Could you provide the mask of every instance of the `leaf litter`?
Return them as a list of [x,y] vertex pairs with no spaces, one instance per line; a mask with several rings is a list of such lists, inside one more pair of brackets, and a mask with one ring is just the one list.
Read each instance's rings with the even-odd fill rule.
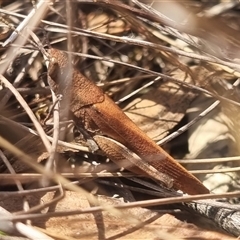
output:
[[[67,50],[72,40],[72,51],[82,54],[74,59],[78,68],[112,97],[131,119],[154,140],[164,142],[164,137],[181,127],[180,123],[185,117],[189,121],[197,116],[219,97],[224,97],[238,103],[238,86],[232,85],[239,76],[238,45],[238,27],[236,23],[238,15],[238,4],[218,2],[207,3],[203,1],[187,2],[156,3],[152,6],[134,0],[124,2],[99,0],[95,1],[71,2],[72,16],[70,23],[66,11],[69,7],[68,2],[48,1],[53,3],[47,7],[46,14],[40,16],[35,26],[31,28],[40,40],[41,44]],[[56,162],[58,172],[75,171],[82,168],[89,176],[81,179],[69,178],[98,199],[98,205],[109,206],[109,210],[102,212],[48,218],[31,218],[32,226],[36,226],[54,239],[181,239],[185,238],[212,239],[235,239],[214,228],[204,225],[204,221],[190,213],[177,211],[173,206],[160,209],[133,208],[115,213],[111,207],[117,203],[152,199],[149,188],[139,183],[133,183],[129,177],[104,177],[104,168],[113,173],[125,174],[102,156],[90,153],[82,136],[69,120],[64,139],[57,148]],[[7,146],[1,143],[1,148],[13,170],[0,158],[1,174],[6,173],[13,177],[11,181],[0,177],[1,196],[12,196],[1,198],[1,207],[12,213],[24,210],[26,215],[32,207],[39,206],[56,198],[57,190],[50,191],[46,185],[45,192],[32,195],[31,190],[43,191],[41,181],[32,179],[29,173],[36,173],[11,149],[11,145],[16,146],[36,163],[46,164],[49,156],[40,138],[36,135],[33,123],[21,104],[8,90],[6,85],[2,83],[0,91],[1,106],[0,135],[11,144]],[[221,99],[220,105],[209,114],[193,125],[182,138],[178,137],[164,146],[176,158],[180,147],[181,157],[188,159],[195,159],[195,163],[186,164],[189,170],[214,170],[237,167],[239,162],[211,163],[211,159],[216,158],[222,159],[239,155],[238,106]],[[20,51],[13,51],[11,61],[1,73],[23,97],[50,140],[53,132],[52,124],[44,125],[45,120],[51,110],[52,101],[46,78],[46,67],[41,55],[35,54],[36,48],[30,40],[20,46]],[[39,11],[35,2],[25,1],[2,1],[1,6],[1,19],[0,34],[2,67],[8,60],[7,51],[9,47],[3,45],[13,31],[34,8]],[[89,202],[89,198],[76,191],[65,190],[61,200],[43,208],[42,213],[90,208],[97,205]],[[198,174],[201,180],[214,192],[223,193],[237,190],[238,171],[224,173]],[[198,163],[197,158],[209,159],[209,164]],[[17,178],[17,174],[28,176],[24,181]],[[114,185],[128,186],[124,192]],[[188,150],[181,150],[182,143],[186,145]],[[98,179],[108,182],[108,186],[101,183]],[[91,173],[102,173],[102,178]],[[71,39],[67,36],[71,29]],[[177,16],[177,12],[186,14]],[[215,97],[206,94],[206,90]],[[169,77],[178,80],[173,82]],[[23,37],[20,29],[19,37]],[[33,234],[30,238],[37,239]],[[152,180],[146,180],[148,185]],[[69,23],[73,24],[67,29]],[[20,198],[19,193],[24,193]],[[99,170],[98,166],[104,166]]]

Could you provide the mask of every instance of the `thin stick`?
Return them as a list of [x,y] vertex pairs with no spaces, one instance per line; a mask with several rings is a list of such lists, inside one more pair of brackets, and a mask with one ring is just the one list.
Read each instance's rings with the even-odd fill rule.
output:
[[0,75],[0,76],[1,81],[6,85],[4,86],[8,87],[23,108],[25,110],[32,121],[39,134],[39,135],[43,142],[48,152],[52,151],[51,150],[51,145],[47,138],[45,133],[42,127],[38,121],[30,108],[26,102],[16,89],[13,86],[3,75]]
[[[15,43],[18,47],[13,46],[8,49],[5,54],[7,55],[7,61],[6,61],[0,65],[0,74],[3,74],[6,70],[9,65],[13,60],[16,54],[15,53],[24,45],[28,38],[29,34],[27,31],[23,30],[21,33],[21,35],[16,34],[16,31],[13,35],[13,37],[9,37],[11,38],[5,42],[5,45],[12,41],[12,39],[15,40]],[[32,29],[37,26],[39,22],[43,17],[46,13],[48,9],[49,4],[53,1],[50,0],[41,0],[38,5],[39,5],[39,7],[36,12],[34,9],[34,13],[36,14],[31,15],[31,18],[28,18],[28,28]],[[25,36],[23,39],[22,36]],[[17,39],[16,37],[17,35]]]

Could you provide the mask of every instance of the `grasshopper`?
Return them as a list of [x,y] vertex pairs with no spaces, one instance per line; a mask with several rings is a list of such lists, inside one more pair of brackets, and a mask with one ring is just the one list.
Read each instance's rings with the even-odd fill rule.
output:
[[[69,104],[75,123],[83,128],[92,136],[101,150],[113,161],[121,167],[124,167],[130,171],[150,177],[161,181],[165,186],[174,190],[180,190],[188,194],[205,194],[210,192],[201,182],[178,163],[166,152],[151,139],[129,118],[123,112],[102,90],[91,81],[81,74],[77,69],[73,68],[70,75],[68,66],[69,67],[67,55],[59,50],[52,48],[48,50],[50,61],[48,69],[48,81],[51,88],[56,94],[60,94],[69,99]],[[136,161],[131,160],[127,165],[126,161],[122,161],[123,157],[128,158],[129,154],[123,149],[127,149],[137,155]],[[120,142],[125,148],[118,148],[114,141]],[[96,135],[102,135],[107,137],[100,137]],[[67,84],[70,80],[72,84]]]

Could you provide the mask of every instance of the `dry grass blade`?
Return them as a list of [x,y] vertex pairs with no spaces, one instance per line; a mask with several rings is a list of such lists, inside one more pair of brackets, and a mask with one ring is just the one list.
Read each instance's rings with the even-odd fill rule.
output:
[[[4,216],[1,209],[0,229],[9,235],[4,237],[0,231],[0,239],[24,236],[30,239],[87,239],[210,239],[232,239],[240,235],[239,198],[239,142],[239,79],[240,74],[239,53],[239,1],[156,1],[151,4],[147,1],[130,0],[32,1],[18,1],[1,1],[0,16],[0,80],[0,208],[9,211]],[[76,126],[69,111],[72,97],[60,99],[60,95],[51,97],[47,73],[47,62],[52,61],[47,54],[49,48],[56,48],[68,54],[68,81],[74,68],[102,88],[134,122],[140,128],[202,181],[215,194],[195,196],[186,196],[171,189],[164,189],[155,179],[161,180],[160,176],[150,177],[128,171],[130,151],[114,139],[108,140],[124,150],[120,155],[126,169],[120,168],[100,151],[92,152],[89,143],[94,147],[101,133],[87,130],[95,130],[95,126]],[[134,151],[131,165],[142,159]],[[155,169],[145,163],[143,169],[148,168],[156,175]],[[164,178],[171,188],[171,179]],[[211,201],[206,198],[216,199],[227,202]],[[185,206],[178,203],[186,201]]]

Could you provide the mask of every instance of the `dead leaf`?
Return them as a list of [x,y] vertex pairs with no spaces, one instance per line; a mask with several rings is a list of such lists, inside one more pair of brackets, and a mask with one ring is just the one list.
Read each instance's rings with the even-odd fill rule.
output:
[[[45,227],[48,231],[60,234],[62,236],[68,237],[73,237],[77,239],[142,239],[194,239],[201,239],[216,240],[224,239],[229,240],[234,238],[228,236],[212,230],[208,230],[203,227],[197,226],[192,223],[184,222],[188,219],[190,221],[199,223],[199,217],[196,218],[189,213],[183,214],[184,213],[168,214],[163,214],[150,210],[142,208],[134,208],[130,209],[121,210],[121,215],[113,214],[109,211],[92,214],[86,214],[47,219],[45,223]],[[48,212],[54,212],[78,209],[85,209],[91,207],[89,203],[85,197],[78,193],[67,191],[64,199],[59,202],[56,206],[48,209]],[[122,203],[121,199],[116,199],[104,196],[98,196],[99,204],[110,205],[115,205]],[[40,200],[43,202],[48,202],[54,195],[54,193],[48,193]]]
[[[160,140],[167,135],[172,128],[177,125],[184,115],[189,105],[196,95],[194,94],[185,87],[179,85],[172,82],[162,82],[158,88],[152,88],[149,92],[145,94],[140,98],[134,99],[131,103],[126,106],[124,110],[127,115],[146,133],[153,139],[157,141]],[[180,70],[175,71],[170,75],[178,79],[189,83],[191,80],[188,76],[187,79],[185,73]]]

